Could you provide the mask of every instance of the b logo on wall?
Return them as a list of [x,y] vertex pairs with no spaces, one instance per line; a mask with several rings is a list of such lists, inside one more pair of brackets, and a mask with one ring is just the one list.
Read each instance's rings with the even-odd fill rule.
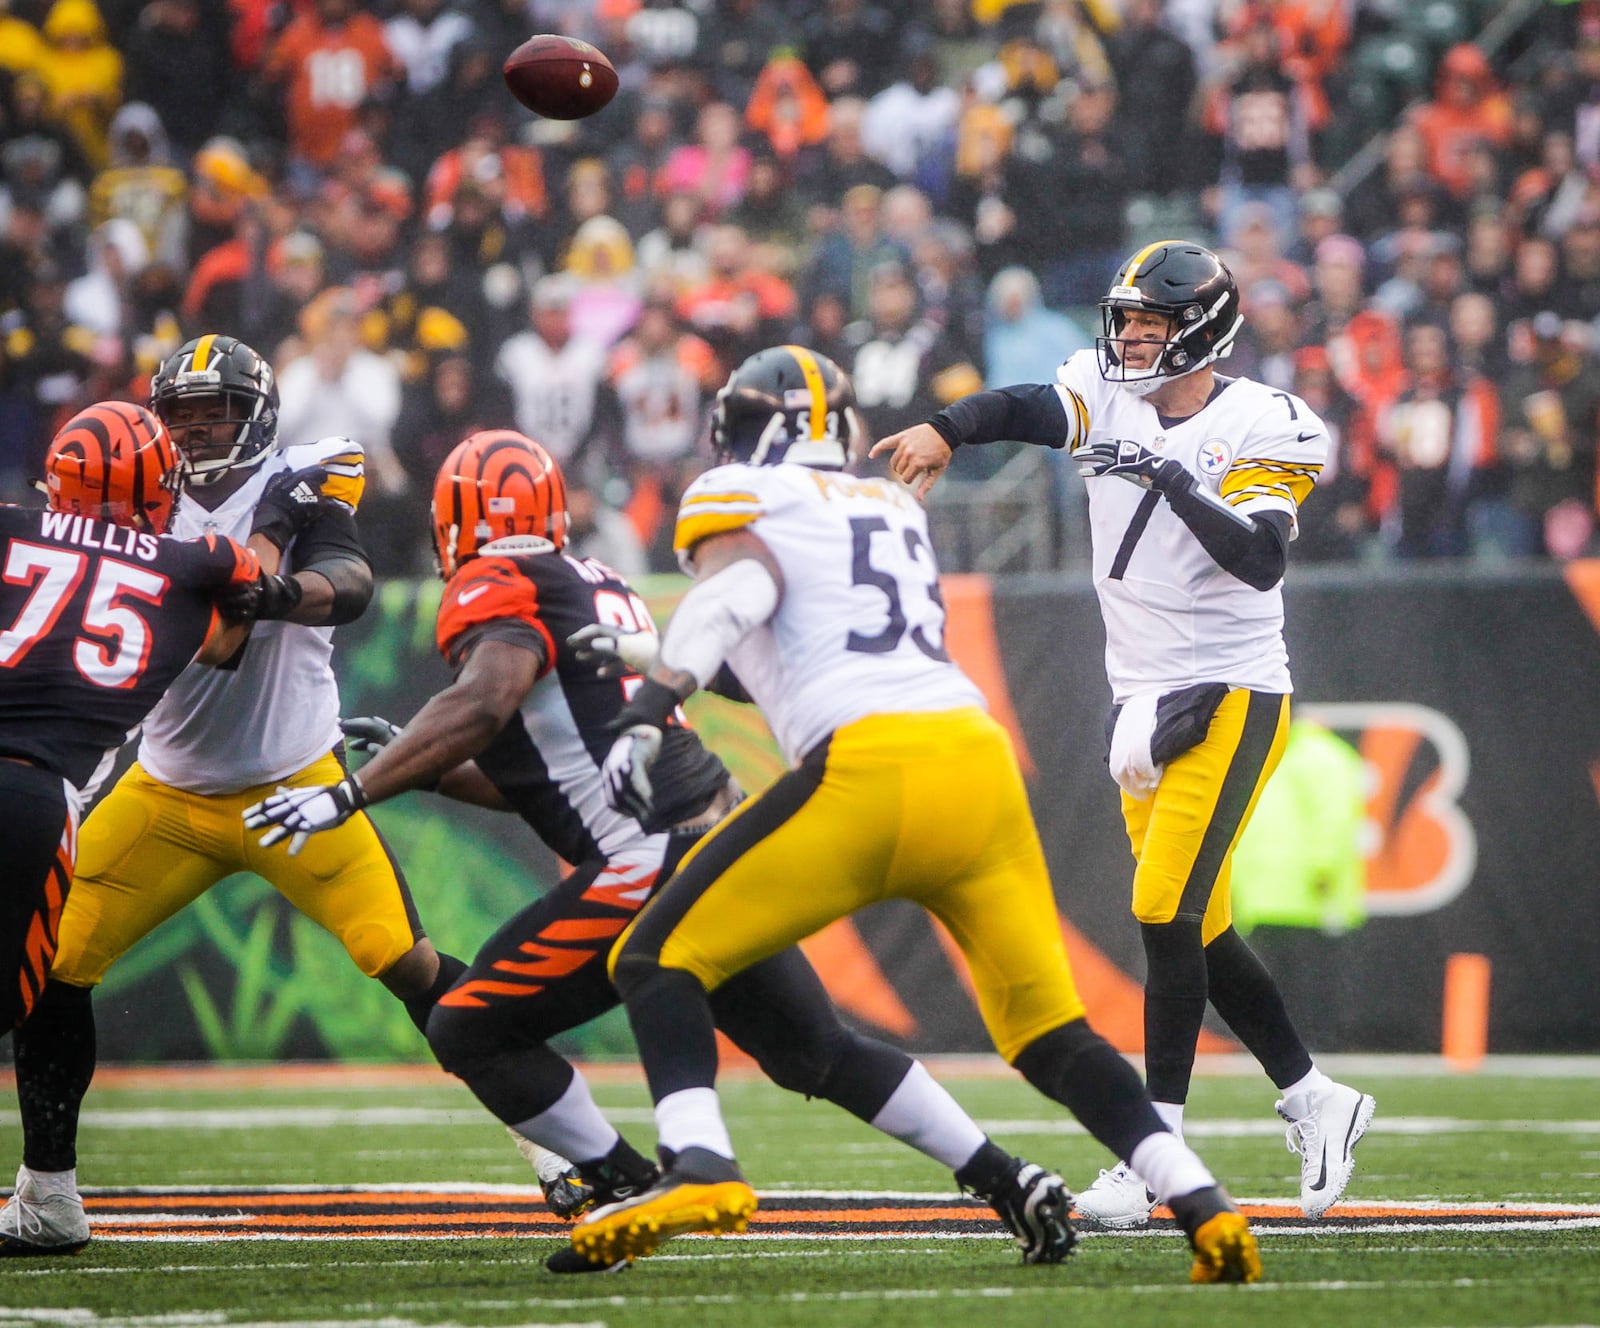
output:
[[1473,827],[1458,801],[1470,771],[1469,747],[1460,728],[1441,711],[1412,703],[1354,703],[1306,704],[1297,708],[1298,716],[1319,723],[1349,739],[1365,761],[1372,778],[1367,801],[1369,840],[1366,849],[1368,914],[1375,916],[1413,915],[1437,910],[1457,897],[1469,884],[1477,863],[1477,842]]

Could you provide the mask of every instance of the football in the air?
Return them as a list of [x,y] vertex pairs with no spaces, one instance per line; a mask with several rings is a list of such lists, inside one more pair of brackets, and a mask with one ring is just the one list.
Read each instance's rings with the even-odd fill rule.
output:
[[509,90],[525,107],[549,119],[574,120],[593,114],[608,104],[618,90],[618,74],[609,59],[593,45],[581,40],[560,35],[544,34],[531,37],[509,54],[502,71]]

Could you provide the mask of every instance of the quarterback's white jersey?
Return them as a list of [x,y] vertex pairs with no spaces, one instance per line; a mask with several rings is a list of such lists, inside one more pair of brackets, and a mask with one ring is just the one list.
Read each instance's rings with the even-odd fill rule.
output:
[[[235,667],[188,666],[145,721],[138,761],[154,779],[197,794],[226,794],[285,778],[332,750],[341,741],[339,696],[331,664],[333,628],[266,621],[255,623]],[[171,533],[186,539],[214,531],[243,543],[248,539],[255,506],[269,478],[281,472],[320,464],[330,472],[322,492],[355,508],[363,488],[362,447],[348,438],[330,438],[275,453],[262,463],[250,480],[212,511],[185,495],[179,499]],[[292,543],[280,569],[285,575],[294,568]]]
[[[1278,694],[1293,691],[1284,643],[1281,586],[1260,592],[1222,569],[1162,498],[1120,478],[1109,476],[1087,480],[1095,584],[1107,632],[1106,667],[1116,703],[1145,692],[1165,692],[1206,680]],[[1056,389],[1069,418],[1068,449],[1103,440],[1130,440],[1182,462],[1197,480],[1242,514],[1284,512],[1295,522],[1297,509],[1317,479],[1329,447],[1326,425],[1299,397],[1244,378],[1217,377],[1218,389],[1203,410],[1183,420],[1165,420],[1149,402],[1102,378],[1094,350],[1076,352],[1059,370]]]
[[762,711],[788,760],[795,762],[835,729],[872,714],[935,711],[985,705],[980,691],[949,658],[944,647],[945,615],[924,512],[908,491],[891,482],[785,464],[774,466],[726,465],[702,474],[685,492],[678,515],[674,544],[683,551],[714,534],[746,527],[762,538],[784,576],[782,600],[770,621],[748,634],[732,651],[728,661],[743,687]]

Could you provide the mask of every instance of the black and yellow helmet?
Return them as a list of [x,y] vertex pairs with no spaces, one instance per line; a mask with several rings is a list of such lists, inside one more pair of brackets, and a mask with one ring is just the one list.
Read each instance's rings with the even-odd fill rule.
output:
[[787,462],[838,470],[848,463],[861,428],[854,407],[855,398],[849,378],[832,359],[797,345],[784,345],[759,352],[741,363],[717,395],[711,419],[712,439],[718,462],[772,465]]
[[[1115,282],[1099,304],[1103,326],[1097,345],[1101,376],[1141,396],[1167,381],[1185,375],[1229,355],[1242,324],[1240,295],[1231,272],[1214,252],[1196,243],[1168,240],[1144,246],[1120,267]],[[1164,314],[1172,323],[1164,349],[1148,369],[1134,369],[1126,364],[1123,354],[1126,314],[1134,309]]]
[[[175,426],[170,414],[178,402],[220,396],[227,409],[213,424],[235,424],[234,442],[225,455],[203,459],[184,457],[186,475],[190,483],[201,485],[213,483],[231,471],[257,466],[276,449],[279,395],[273,371],[261,354],[234,337],[210,333],[187,342],[164,361],[152,379],[150,408],[170,429]],[[181,429],[174,429],[175,438],[182,452]]]

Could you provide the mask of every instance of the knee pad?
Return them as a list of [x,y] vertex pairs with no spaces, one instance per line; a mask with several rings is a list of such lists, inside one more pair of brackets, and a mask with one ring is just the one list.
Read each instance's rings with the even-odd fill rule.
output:
[[417,944],[417,939],[408,929],[403,933],[393,930],[382,922],[371,921],[355,925],[342,933],[340,939],[351,959],[366,976],[376,979],[385,973]]

